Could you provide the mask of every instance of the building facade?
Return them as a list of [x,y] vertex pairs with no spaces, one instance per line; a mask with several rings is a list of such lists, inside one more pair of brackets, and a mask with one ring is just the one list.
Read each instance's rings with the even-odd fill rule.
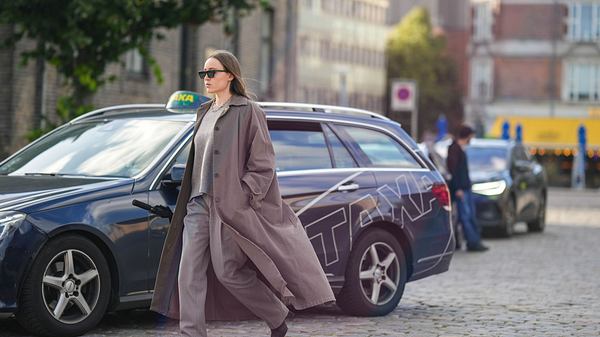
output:
[[600,50],[600,0],[471,0],[471,37],[467,52],[470,60],[469,92],[466,109],[467,120],[478,126],[484,135],[500,136],[503,123],[508,122],[514,131],[516,124],[521,124],[523,141],[532,148],[532,153],[546,157],[551,153],[556,164],[555,171],[570,171],[573,154],[577,152],[579,126],[586,126],[590,175],[598,176],[598,155],[600,151]]
[[600,50],[598,46],[600,39],[600,1],[516,0],[472,0],[472,35],[468,50],[470,61],[469,96],[468,116],[471,121],[482,124],[488,130],[492,127],[497,118],[518,116],[586,119],[596,116],[600,103]]
[[[173,91],[184,89],[204,92],[204,87],[196,74],[208,56],[217,49],[227,49],[238,56],[249,90],[257,100],[338,104],[383,112],[385,101],[385,71],[384,48],[389,29],[388,14],[389,0],[273,0],[268,8],[259,7],[248,13],[232,12],[231,33],[224,34],[224,23],[210,22],[199,27],[186,25],[162,32],[164,39],[152,41],[149,50],[161,68],[164,81],[160,84],[152,74],[147,63],[136,50],[124,55],[121,63],[110,66],[106,73],[117,76],[117,80],[102,87],[94,96],[92,104],[98,108],[119,104],[142,103],[164,103]],[[33,41],[22,41],[14,48],[0,50],[0,79],[5,85],[0,88],[0,128],[0,160],[29,143],[27,133],[44,125],[44,117],[56,122],[56,101],[64,88],[62,81],[51,66],[42,62],[30,62],[25,68],[19,64],[19,54]],[[0,39],[9,35],[14,27],[0,25]]]
[[[182,89],[204,91],[202,83],[197,74],[207,56],[216,49],[232,50],[238,55],[251,92],[260,100],[282,100],[291,95],[286,95],[285,90],[279,90],[287,85],[289,49],[285,44],[289,13],[294,13],[293,1],[276,0],[272,2],[273,6],[269,8],[258,8],[244,16],[235,15],[234,34],[224,34],[223,23],[208,23],[200,27],[184,26],[161,32],[165,38],[151,41],[149,49],[162,71],[163,83],[158,83],[148,64],[137,51],[133,50],[123,55],[121,63],[111,65],[107,70],[107,76],[116,75],[116,80],[105,85],[93,96],[92,105],[97,108],[121,104],[146,103],[165,103],[172,92]],[[20,65],[20,53],[32,45],[32,41],[23,40],[13,48],[0,50],[0,80],[3,84],[0,89],[0,161],[27,144],[29,131],[43,127],[46,118],[53,123],[59,123],[56,113],[57,98],[64,93],[63,81],[48,63],[31,61],[25,66]],[[9,25],[0,26],[0,40],[11,34],[13,27]]]
[[380,113],[384,111],[386,87],[385,46],[390,27],[387,22],[388,0],[300,0],[295,38],[297,46],[296,59],[295,94],[294,101],[348,106],[368,109]]

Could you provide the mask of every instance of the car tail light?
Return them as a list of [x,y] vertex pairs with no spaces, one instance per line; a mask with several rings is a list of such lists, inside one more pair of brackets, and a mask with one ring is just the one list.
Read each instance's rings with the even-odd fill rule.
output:
[[443,208],[447,210],[450,210],[450,198],[449,191],[446,185],[442,183],[438,183],[433,185],[431,190],[434,196],[440,203]]

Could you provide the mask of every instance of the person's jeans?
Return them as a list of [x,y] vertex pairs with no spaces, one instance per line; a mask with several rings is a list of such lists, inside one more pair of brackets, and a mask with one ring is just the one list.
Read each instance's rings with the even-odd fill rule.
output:
[[475,217],[475,210],[472,193],[470,190],[463,190],[463,199],[456,197],[456,203],[458,210],[458,219],[461,224],[463,229],[463,233],[467,242],[467,247],[475,247],[479,245],[481,240],[478,226],[477,225]]

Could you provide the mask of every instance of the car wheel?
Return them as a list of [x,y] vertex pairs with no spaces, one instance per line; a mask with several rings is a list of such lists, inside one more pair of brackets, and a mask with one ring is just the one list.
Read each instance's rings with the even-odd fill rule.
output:
[[532,221],[528,222],[527,223],[527,227],[529,232],[543,232],[545,228],[546,220],[546,200],[544,196],[541,202],[539,210],[538,209],[538,214],[537,218]]
[[500,237],[512,237],[514,230],[514,226],[516,219],[516,206],[514,197],[511,197],[508,201],[505,208],[504,207],[502,226],[498,227],[497,232]]
[[24,282],[21,293],[17,319],[24,328],[37,335],[50,336],[78,336],[95,327],[103,317],[109,303],[111,287],[111,276],[106,260],[99,248],[86,238],[74,235],[68,235],[59,237],[49,242],[42,250],[34,262],[31,269]]
[[380,229],[373,229],[360,239],[351,252],[345,276],[345,283],[337,298],[337,302],[341,309],[348,314],[362,316],[380,316],[388,314],[396,308],[402,296],[407,278],[407,269],[405,255],[400,244],[390,233]]

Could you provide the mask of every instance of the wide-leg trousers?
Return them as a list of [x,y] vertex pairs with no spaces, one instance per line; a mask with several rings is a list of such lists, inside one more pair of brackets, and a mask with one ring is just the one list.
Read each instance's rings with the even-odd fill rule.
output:
[[212,198],[208,193],[191,198],[187,205],[187,214],[184,219],[182,252],[178,277],[180,308],[180,333],[185,336],[207,336],[205,317],[205,306],[207,286],[207,271],[210,258],[217,278],[237,299],[257,316],[266,322],[270,329],[278,327],[285,319],[289,311],[281,301],[257,276],[254,270],[245,265],[248,258],[234,240],[231,230],[222,225],[221,221],[209,221]]

